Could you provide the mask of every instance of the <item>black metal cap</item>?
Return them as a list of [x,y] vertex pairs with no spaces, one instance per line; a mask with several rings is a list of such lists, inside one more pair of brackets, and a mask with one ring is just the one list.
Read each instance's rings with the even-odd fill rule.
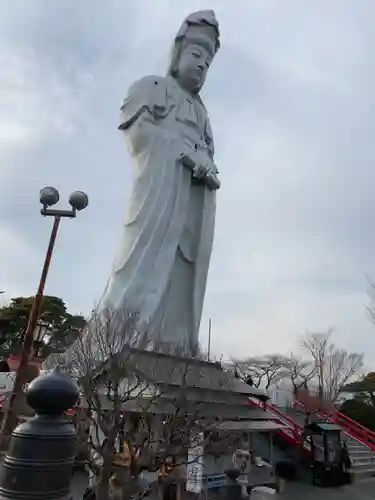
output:
[[54,371],[49,374],[40,376],[31,382],[26,392],[26,399],[29,406],[35,410],[37,414],[43,414],[53,416],[59,415],[71,408],[75,406],[79,397],[79,389],[76,383],[70,377],[65,374]]
[[238,478],[241,474],[241,472],[239,468],[233,468],[225,470],[225,474],[229,479],[234,481],[238,479]]

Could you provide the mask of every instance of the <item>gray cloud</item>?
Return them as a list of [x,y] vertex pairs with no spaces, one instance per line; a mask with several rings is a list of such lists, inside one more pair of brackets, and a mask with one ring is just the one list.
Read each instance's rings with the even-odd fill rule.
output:
[[[375,39],[372,28],[375,7],[370,0],[355,4],[349,1],[316,1],[311,5],[291,0],[281,2],[271,0],[257,3],[240,1],[232,8],[223,0],[214,3],[221,24],[222,44],[202,94],[212,119],[223,186],[219,196],[215,249],[211,266],[201,338],[206,343],[208,316],[213,317],[213,348],[218,354],[231,355],[292,349],[299,335],[308,330],[336,327],[337,341],[348,348],[363,351],[370,356],[373,331],[365,310],[366,273],[373,273],[375,240],[373,231],[374,135],[375,125],[373,114],[375,74],[372,62]],[[131,166],[120,135],[116,130],[118,106],[130,83],[144,74],[165,72],[171,40],[185,15],[196,8],[207,8],[203,1],[190,2],[186,7],[169,0],[159,0],[155,6],[146,0],[131,4],[113,0],[105,4],[95,1],[51,3],[34,0],[26,9],[17,2],[4,1],[0,6],[0,41],[3,49],[0,58],[0,252],[3,264],[0,285],[12,295],[34,292],[51,223],[38,217],[38,191],[44,184],[56,185],[65,199],[73,189],[83,189],[90,193],[90,208],[74,221],[63,221],[46,292],[61,295],[73,309],[87,313],[100,295],[110,270],[131,181]]]

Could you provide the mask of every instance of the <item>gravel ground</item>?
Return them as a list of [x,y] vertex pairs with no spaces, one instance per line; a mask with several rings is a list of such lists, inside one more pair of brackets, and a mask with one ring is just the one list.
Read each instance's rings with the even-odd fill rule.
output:
[[364,482],[357,485],[341,487],[342,488],[321,488],[303,484],[293,483],[287,484],[285,491],[276,497],[285,500],[375,500],[375,482],[373,479],[372,481]]
[[[281,500],[375,500],[375,479],[370,481],[351,486],[347,486],[339,488],[324,488],[314,487],[310,485],[297,483],[290,483],[286,485],[285,491],[275,497]],[[72,488],[73,500],[81,500],[84,492],[87,486],[87,476],[83,474],[76,474],[73,481]]]

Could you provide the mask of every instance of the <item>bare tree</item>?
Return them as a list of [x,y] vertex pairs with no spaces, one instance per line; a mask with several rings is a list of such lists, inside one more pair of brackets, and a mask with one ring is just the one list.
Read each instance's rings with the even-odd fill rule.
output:
[[293,391],[294,396],[296,396],[299,389],[303,388],[307,388],[309,382],[315,378],[316,374],[316,370],[315,363],[311,360],[305,360],[301,358],[296,356],[292,353],[289,358],[286,358],[284,362],[285,372],[286,377],[289,379],[292,385]]
[[276,383],[284,378],[287,374],[286,365],[286,358],[280,355],[266,355],[261,357],[252,357],[241,360],[232,360],[239,378],[257,388],[263,386],[266,390],[274,383]]
[[305,350],[311,357],[315,369],[318,388],[318,396],[322,402],[327,405],[331,405],[336,401],[343,386],[347,384],[354,375],[356,375],[363,365],[363,354],[354,353],[350,353],[343,349],[336,347],[331,341],[332,329],[324,333],[316,333],[308,334],[303,341],[303,346]]
[[[134,365],[134,356],[131,356],[132,349],[147,349],[150,343],[146,333],[139,330],[137,324],[138,315],[131,313],[124,313],[120,318],[108,308],[99,314],[93,313],[84,333],[67,352],[49,359],[47,363],[58,366],[78,380],[81,392],[81,397],[79,415],[87,422],[86,426],[78,424],[80,438],[82,438],[81,446],[88,446],[89,465],[98,477],[98,499],[108,499],[109,482],[118,451],[119,438],[124,429],[123,406],[133,402],[141,420],[147,414],[147,407],[157,395],[151,381],[146,381],[140,378]],[[135,462],[131,452],[136,448],[133,444],[129,448],[131,466]]]
[[369,314],[370,318],[370,319],[374,324],[375,322],[375,284],[373,280],[369,277],[368,278],[368,290],[367,294],[370,300],[370,303],[366,305],[366,308]]
[[[108,498],[109,482],[114,466],[122,464],[128,472],[126,488],[129,494],[134,490],[142,461],[153,462],[157,457],[162,465],[168,455],[175,455],[179,450],[181,462],[187,460],[187,451],[193,433],[204,430],[210,424],[201,420],[202,408],[201,402],[190,400],[188,389],[191,385],[189,378],[196,368],[192,364],[195,360],[181,357],[183,353],[180,348],[173,354],[157,356],[158,345],[137,327],[137,314],[124,314],[121,320],[108,308],[99,315],[94,315],[91,319],[85,333],[68,352],[49,361],[77,378],[81,391],[81,418],[88,422],[90,433],[85,425],[80,425],[81,446],[87,445],[90,466],[97,478],[97,499],[103,500]],[[163,368],[168,370],[168,377],[174,390],[160,384],[160,372]],[[155,415],[159,415],[159,421],[155,423]]]

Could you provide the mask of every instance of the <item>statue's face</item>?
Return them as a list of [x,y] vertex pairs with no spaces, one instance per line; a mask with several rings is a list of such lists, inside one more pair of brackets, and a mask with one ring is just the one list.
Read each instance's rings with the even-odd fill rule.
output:
[[177,70],[177,79],[182,87],[186,90],[192,93],[199,90],[203,86],[208,69],[212,61],[212,57],[206,48],[196,45],[189,45],[182,51]]

